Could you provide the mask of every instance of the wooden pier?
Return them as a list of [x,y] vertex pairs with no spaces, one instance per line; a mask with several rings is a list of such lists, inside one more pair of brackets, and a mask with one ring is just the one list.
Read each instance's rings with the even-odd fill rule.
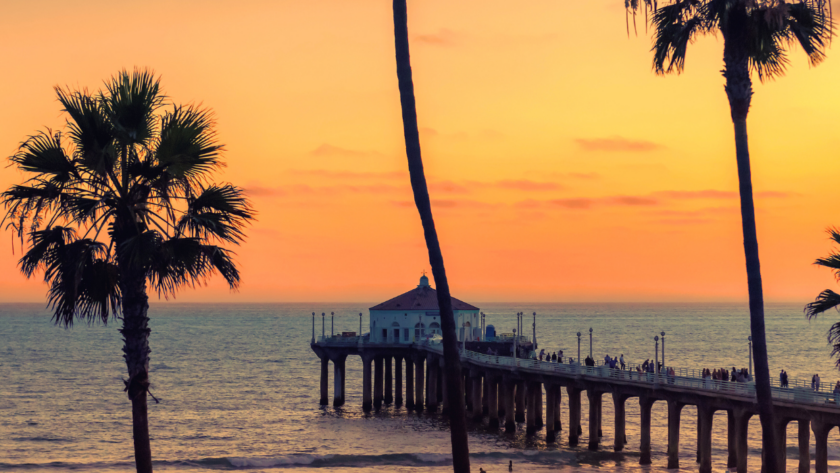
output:
[[[680,417],[684,405],[696,406],[698,419],[698,462],[702,473],[711,472],[712,427],[714,412],[726,410],[728,419],[728,467],[736,467],[739,473],[747,473],[747,444],[749,419],[758,414],[753,384],[705,379],[683,369],[672,376],[615,369],[603,366],[591,367],[481,354],[465,350],[461,355],[467,415],[478,421],[488,416],[490,427],[515,431],[517,422],[524,422],[529,435],[545,428],[547,442],[556,442],[562,430],[561,414],[562,390],[566,390],[568,419],[566,423],[569,446],[578,445],[583,429],[581,422],[581,394],[585,392],[589,402],[588,449],[599,450],[602,421],[601,408],[605,393],[614,405],[615,451],[625,450],[625,405],[628,399],[637,398],[640,408],[640,464],[651,464],[651,408],[656,401],[666,402],[668,407],[668,446],[667,469],[679,469]],[[321,337],[316,343],[313,336],[311,347],[321,361],[321,405],[328,405],[328,373],[330,360],[334,366],[334,407],[345,403],[345,360],[349,355],[361,356],[363,368],[363,410],[369,411],[391,403],[411,409],[434,411],[448,409],[441,345],[427,342],[408,344],[366,343],[364,338]],[[816,443],[816,473],[827,473],[827,440],[829,431],[840,424],[840,405],[833,394],[811,392],[807,388],[773,388],[778,447],[785,459],[787,426],[792,420],[798,423],[799,473],[810,472],[810,437],[813,432]]]

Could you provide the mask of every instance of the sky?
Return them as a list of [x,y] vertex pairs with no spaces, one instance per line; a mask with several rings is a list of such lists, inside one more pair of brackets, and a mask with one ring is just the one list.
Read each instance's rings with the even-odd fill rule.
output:
[[[706,37],[691,45],[684,74],[661,77],[651,72],[651,40],[640,17],[638,35],[626,33],[623,0],[559,1],[409,1],[409,33],[423,159],[452,295],[466,301],[745,301],[747,296],[732,125],[722,80],[722,38]],[[122,68],[149,67],[160,75],[166,95],[175,103],[200,103],[214,110],[228,165],[216,178],[246,188],[259,215],[243,245],[235,249],[244,280],[239,291],[231,293],[219,276],[204,287],[180,291],[177,302],[383,301],[411,289],[430,264],[408,178],[395,67],[391,2],[374,0],[111,2],[36,2],[4,2],[0,8],[0,155],[11,156],[25,137],[43,128],[63,129],[66,120],[53,93],[54,85],[94,89]],[[765,299],[807,304],[824,288],[837,288],[832,273],[811,263],[833,249],[824,229],[840,223],[837,188],[840,110],[840,60],[830,48],[824,64],[810,68],[802,50],[794,48],[786,77],[756,84],[748,123]],[[16,266],[21,253],[7,230],[0,237],[0,302],[44,301],[47,286],[40,278],[25,280]],[[0,189],[22,181],[21,172],[0,166]]]

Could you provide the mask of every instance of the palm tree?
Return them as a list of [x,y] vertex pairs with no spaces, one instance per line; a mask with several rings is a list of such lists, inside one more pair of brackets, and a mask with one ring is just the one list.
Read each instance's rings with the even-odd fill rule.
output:
[[[814,301],[806,305],[804,311],[809,320],[813,319],[828,310],[834,308],[840,309],[840,295],[830,289],[826,289],[820,293]],[[838,281],[840,281],[840,253],[832,252],[825,258],[819,258],[813,263],[833,270]],[[840,322],[832,325],[828,331],[827,336],[828,342],[833,345],[831,356],[834,357],[840,355]],[[840,229],[836,228],[829,228],[827,231],[834,242],[840,244]],[[835,363],[840,369],[840,357]]]
[[[652,22],[654,27],[653,66],[657,74],[683,72],[688,44],[701,35],[721,33],[724,39],[723,74],[734,126],[743,233],[747,272],[751,331],[755,360],[756,393],[763,434],[763,450],[766,454],[765,472],[785,471],[776,449],[770,381],[765,332],[763,299],[752,187],[746,122],[752,95],[751,73],[756,71],[761,81],[783,75],[788,62],[786,47],[799,42],[814,67],[824,59],[824,49],[833,34],[828,0],[804,0],[788,3],[783,0],[672,0],[660,8],[654,0],[644,0],[645,8],[652,8]],[[639,0],[625,0],[626,6],[635,13],[639,6]]]
[[458,473],[470,472],[469,453],[464,396],[460,358],[456,341],[455,324],[450,293],[441,250],[436,231],[424,171],[420,147],[408,39],[406,0],[393,0],[394,28],[397,72],[404,130],[405,143],[411,182],[414,198],[422,223],[432,271],[436,286],[441,318],[446,380],[454,471]]
[[167,299],[182,287],[199,285],[218,271],[233,290],[239,286],[240,275],[229,250],[217,245],[242,242],[244,225],[255,216],[241,189],[230,184],[214,184],[208,179],[215,169],[222,166],[222,145],[217,143],[211,111],[199,107],[168,104],[154,73],[148,70],[123,71],[105,82],[105,89],[94,93],[55,87],[57,98],[69,116],[66,137],[47,128],[25,139],[10,161],[30,178],[2,193],[6,224],[29,246],[18,265],[27,278],[42,270],[48,286],[48,303],[56,325],[71,326],[76,319],[106,323],[112,318],[121,319],[128,378],[124,387],[131,402],[136,466],[138,472],[152,472],[146,396],[149,390],[148,286]]

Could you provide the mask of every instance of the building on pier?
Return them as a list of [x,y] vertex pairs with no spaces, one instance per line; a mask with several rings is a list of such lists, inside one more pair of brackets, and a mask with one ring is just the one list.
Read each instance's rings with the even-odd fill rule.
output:
[[[417,287],[405,293],[370,308],[370,343],[411,344],[441,334],[441,321],[437,293],[429,284],[429,279],[423,274]],[[474,341],[482,338],[479,321],[480,309],[453,297],[451,301],[456,324],[458,341]]]

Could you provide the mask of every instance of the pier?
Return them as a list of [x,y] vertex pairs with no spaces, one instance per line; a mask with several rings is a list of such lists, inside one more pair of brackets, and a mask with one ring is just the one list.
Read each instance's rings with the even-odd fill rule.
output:
[[[462,343],[461,358],[467,416],[480,421],[487,417],[490,427],[512,432],[524,421],[528,435],[544,429],[547,442],[557,442],[564,431],[561,416],[564,391],[566,399],[565,432],[570,446],[578,445],[584,428],[588,431],[588,449],[601,450],[600,433],[602,424],[601,407],[605,399],[614,405],[615,452],[628,448],[625,434],[625,406],[629,399],[639,403],[641,432],[639,446],[641,464],[651,464],[651,408],[655,402],[666,402],[668,415],[667,469],[680,468],[680,421],[682,409],[689,404],[697,409],[699,472],[711,472],[712,428],[714,412],[726,411],[728,420],[728,468],[736,467],[739,473],[747,473],[747,444],[749,419],[758,414],[753,383],[704,379],[698,371],[675,368],[675,374],[643,373],[600,366],[587,366],[483,354],[466,350]],[[363,367],[363,410],[369,411],[391,404],[421,411],[446,411],[447,403],[442,350],[439,339],[407,343],[371,342],[368,336],[321,336],[316,340],[313,333],[311,348],[321,360],[321,405],[329,404],[329,363],[333,362],[334,380],[333,406],[342,406],[345,401],[345,361],[348,356],[360,356]],[[815,392],[794,381],[791,388],[773,387],[778,447],[784,458],[787,444],[786,431],[789,422],[798,423],[799,466],[797,472],[810,472],[809,436],[814,435],[816,446],[815,468],[817,473],[827,473],[827,442],[829,430],[840,425],[840,397],[826,392]],[[589,400],[588,426],[581,425],[581,397],[584,392]]]

